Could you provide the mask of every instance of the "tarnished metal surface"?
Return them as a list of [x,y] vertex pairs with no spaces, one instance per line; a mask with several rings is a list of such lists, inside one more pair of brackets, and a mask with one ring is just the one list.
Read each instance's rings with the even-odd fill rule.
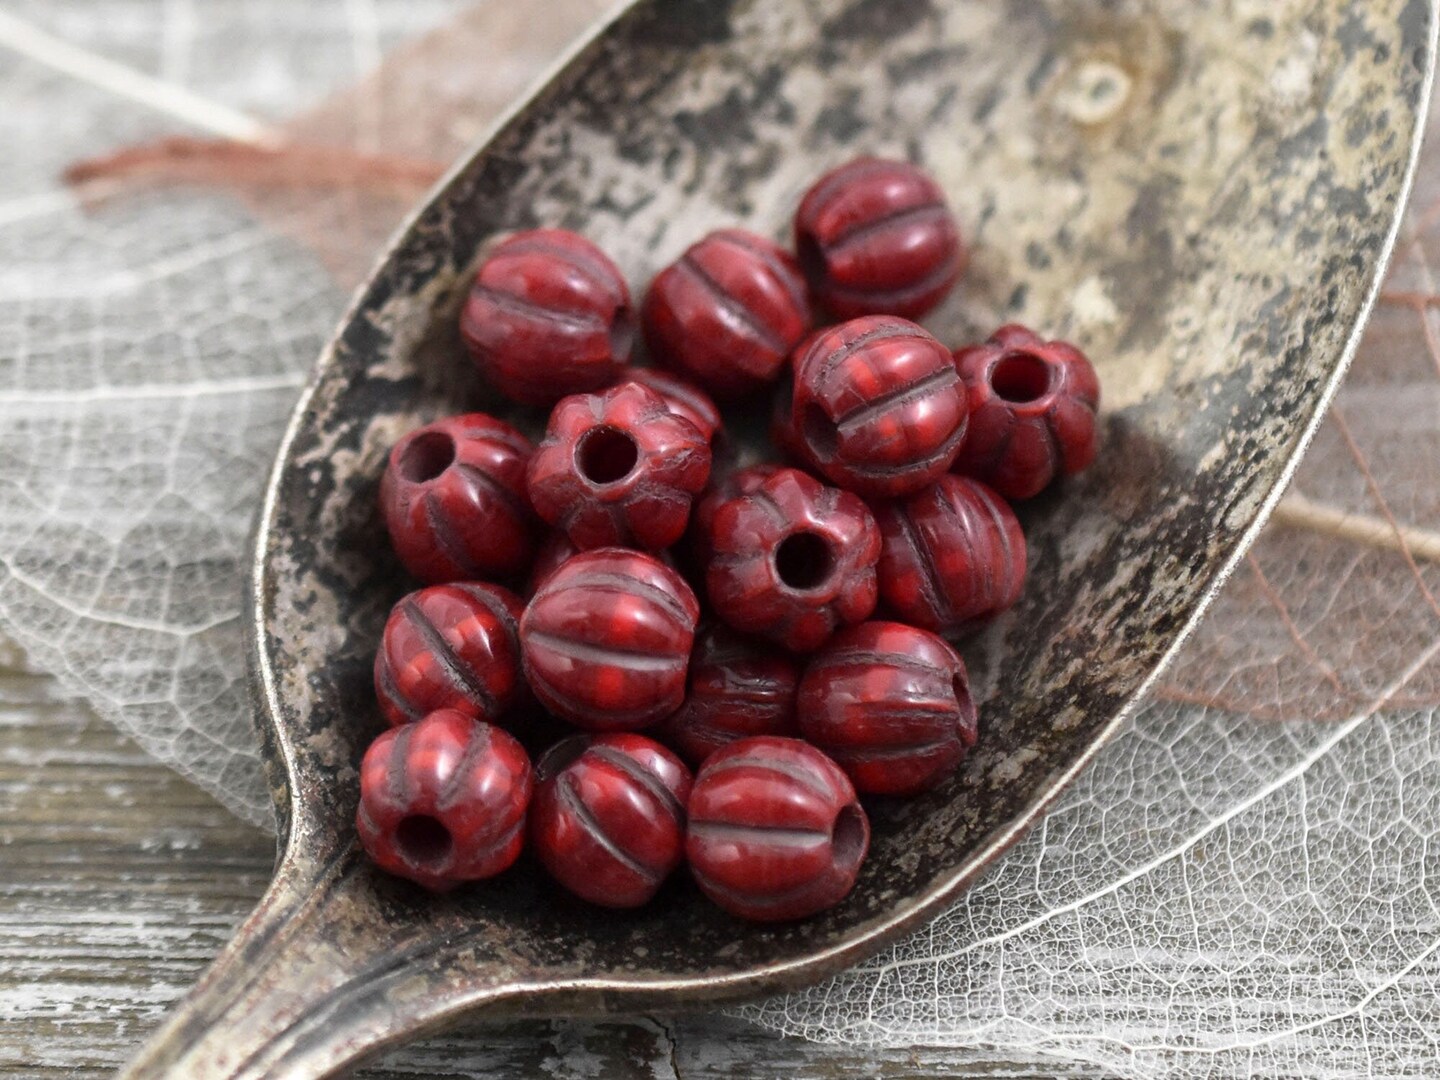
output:
[[[1097,748],[1189,626],[1278,493],[1349,355],[1391,245],[1426,98],[1436,13],[1428,0],[643,0],[589,46],[434,197],[380,267],[329,352],[289,434],[258,529],[253,625],[257,707],[286,846],[274,891],[133,1075],[311,1075],[471,1010],[547,1012],[661,1008],[771,990],[833,972],[919,922],[985,868]],[[831,913],[791,926],[749,926],[722,915],[681,880],[637,913],[600,912],[560,895],[530,866],[440,900],[372,872],[352,849],[357,760],[382,723],[371,700],[370,663],[385,612],[403,587],[376,513],[375,490],[389,444],[423,419],[464,408],[496,408],[471,377],[454,327],[468,268],[493,235],[538,224],[575,227],[611,251],[636,288],[705,229],[737,222],[780,237],[801,190],[819,172],[859,151],[912,156],[940,177],[976,249],[971,272],[929,328],[956,345],[1011,319],[1078,341],[1097,362],[1105,389],[1105,446],[1093,470],[1023,510],[1033,556],[1023,603],[969,651],[985,696],[980,742],[960,777],[926,798],[875,804],[873,852],[852,899]]]

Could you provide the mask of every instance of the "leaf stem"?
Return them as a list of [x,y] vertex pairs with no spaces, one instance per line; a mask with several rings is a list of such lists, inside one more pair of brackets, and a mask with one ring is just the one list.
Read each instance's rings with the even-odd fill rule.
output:
[[1374,547],[1403,553],[1407,551],[1414,559],[1440,563],[1440,533],[1411,526],[1395,525],[1373,516],[1344,510],[1313,501],[1293,490],[1283,498],[1274,511],[1271,520],[1276,525],[1304,529]]

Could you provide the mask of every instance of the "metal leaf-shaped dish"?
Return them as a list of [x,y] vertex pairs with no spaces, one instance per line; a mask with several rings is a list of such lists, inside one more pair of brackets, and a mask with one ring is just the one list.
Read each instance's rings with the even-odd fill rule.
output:
[[[937,912],[1023,832],[1114,730],[1256,531],[1312,432],[1355,344],[1391,247],[1412,169],[1433,59],[1434,3],[1417,0],[1152,0],[641,0],[603,30],[439,188],[390,249],[331,344],[286,436],[258,524],[250,622],[255,695],[283,849],[274,887],[184,1007],[131,1068],[131,1076],[312,1076],[342,1067],[385,1045],[470,1015],[662,1009],[771,991],[836,972]],[[980,742],[959,777],[924,798],[875,805],[873,850],[854,895],[838,909],[794,925],[756,926],[729,919],[680,880],[641,912],[601,912],[559,895],[529,868],[440,899],[372,871],[353,843],[357,761],[379,727],[369,671],[383,616],[405,585],[388,553],[374,498],[387,449],[403,431],[444,412],[493,407],[464,361],[455,325],[469,270],[489,238],[540,223],[578,229],[610,251],[637,288],[705,229],[736,223],[780,236],[800,191],[825,168],[860,152],[912,156],[939,176],[975,246],[969,277],[927,325],[951,344],[972,340],[1011,318],[1077,341],[1098,361],[1105,389],[1105,443],[1095,468],[1026,509],[1033,570],[1022,604],[969,650],[986,697]]]

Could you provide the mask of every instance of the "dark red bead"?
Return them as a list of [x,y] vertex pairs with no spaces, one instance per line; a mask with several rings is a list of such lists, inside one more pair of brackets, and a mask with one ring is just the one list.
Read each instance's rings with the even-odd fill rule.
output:
[[653,279],[642,307],[642,323],[647,344],[658,363],[689,378],[717,396],[734,397],[753,391],[776,379],[790,351],[805,334],[810,318],[804,280],[792,257],[766,238],[734,228],[709,233]]
[[795,661],[772,646],[741,636],[722,626],[712,626],[701,633],[690,661],[689,689],[683,705],[663,723],[660,736],[689,762],[697,766],[717,749],[739,739],[763,735],[796,736],[795,699],[800,673]]
[[872,613],[877,600],[876,566],[881,544],[878,528],[868,509],[856,496],[824,485],[796,469],[778,470],[750,493],[726,500],[715,511],[708,537],[712,554],[707,571],[707,593],[718,615],[735,629],[759,635],[796,652],[818,649],[837,627],[862,621]]
[[430,586],[402,598],[391,611],[374,664],[374,681],[381,710],[392,726],[414,721],[438,709],[453,709],[469,717],[497,722],[521,694],[521,653],[518,628],[524,605],[517,596],[498,586],[475,583]]
[[870,826],[850,781],[836,764],[817,749],[795,738],[757,737],[734,742],[712,754],[698,772],[689,802],[686,853],[695,881],[712,901],[734,915],[760,922],[800,919],[834,906],[849,894],[868,850]]
[[714,401],[702,390],[692,383],[672,374],[657,369],[636,367],[627,369],[622,378],[639,383],[658,393],[666,402],[671,411],[688,420],[702,432],[707,440],[713,440],[722,427],[722,416]]
[[817,181],[804,196],[795,216],[795,240],[799,261],[814,294],[839,319],[871,314],[890,314],[917,317],[933,307],[943,298],[966,267],[967,257],[958,229],[939,186],[927,173],[905,162],[862,158],[837,168]]
[[816,466],[831,482],[869,497],[898,497],[918,490],[947,472],[959,451],[966,432],[967,406],[965,390],[948,350],[920,327],[897,317],[877,316],[844,323],[820,336],[796,365],[792,422]]
[[452,710],[440,710],[418,722],[384,732],[368,749],[360,767],[360,800],[355,823],[364,849],[381,869],[441,893],[462,883],[495,876],[513,864],[523,848],[526,816],[532,793],[532,769],[523,747],[507,732]]
[[937,785],[957,768],[977,739],[977,714],[963,660],[941,637],[924,630],[898,623],[874,621],[844,630],[813,658],[801,682],[798,705],[802,736],[837,761],[862,794],[913,795]]
[[618,549],[602,549],[574,556],[548,577],[524,612],[520,629],[525,671],[532,690],[544,707],[588,730],[634,730],[656,722],[680,707],[699,609],[694,593],[678,574],[647,554]]
[[530,505],[526,487],[526,469],[534,448],[528,439],[510,425],[481,413],[446,418],[410,432],[393,447],[380,489],[381,507],[394,549],[410,574],[427,583],[518,575],[525,571],[539,526]]
[[1099,379],[1087,358],[1076,347],[1061,341],[1046,342],[1024,327],[1012,324],[999,329],[987,343],[964,348],[955,353],[955,362],[967,390],[971,417],[968,437],[955,464],[956,471],[981,480],[1007,498],[1015,500],[1034,497],[1060,475],[1071,475],[1092,463],[1098,446],[1096,417],[1100,396]]
[[749,494],[784,467],[770,463],[761,463],[728,472],[714,481],[708,490],[695,503],[691,518],[690,529],[695,557],[702,569],[711,555],[709,538],[712,531],[715,512],[723,503],[740,495]]
[[659,551],[684,535],[694,497],[704,489],[709,477],[711,457],[707,437],[691,423],[671,411],[662,397],[638,383],[625,382],[598,395],[575,395],[560,402],[552,414],[545,440],[532,457],[528,472],[528,489],[532,503],[542,519],[562,529],[580,549],[628,545]]
[[537,791],[530,815],[531,847],[550,874],[568,890],[593,903],[612,908],[634,908],[647,902],[684,858],[685,807],[693,777],[679,758],[655,741],[637,734],[614,733],[595,736],[574,736],[554,746],[537,763]]
[[477,365],[499,391],[518,402],[545,406],[568,394],[596,390],[611,383],[630,357],[635,329],[628,286],[613,262],[592,243],[571,231],[540,229],[516,233],[498,244],[481,265],[461,316],[461,335]]
[[898,502],[880,504],[872,508],[883,537],[878,569],[881,600],[905,622],[945,634],[961,634],[974,630],[1014,604],[1022,594],[1027,566],[1027,548],[1021,525],[1006,501],[980,481],[948,474],[916,494]]

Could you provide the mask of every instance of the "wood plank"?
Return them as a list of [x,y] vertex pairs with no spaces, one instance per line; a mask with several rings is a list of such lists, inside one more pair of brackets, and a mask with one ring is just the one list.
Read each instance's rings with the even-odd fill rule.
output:
[[[190,986],[264,889],[272,866],[272,843],[74,703],[60,699],[50,679],[0,671],[0,1077],[106,1077],[125,1060]],[[534,1076],[719,1080],[723,1077],[878,1078],[962,1077],[1037,1080],[1098,1076],[1094,1069],[1046,1060],[996,1060],[985,1052],[928,1049],[861,1051],[777,1037],[721,1015],[702,1014],[667,1020],[644,1018],[606,1022],[528,1022],[433,1039],[396,1052],[359,1075],[374,1080]]]

